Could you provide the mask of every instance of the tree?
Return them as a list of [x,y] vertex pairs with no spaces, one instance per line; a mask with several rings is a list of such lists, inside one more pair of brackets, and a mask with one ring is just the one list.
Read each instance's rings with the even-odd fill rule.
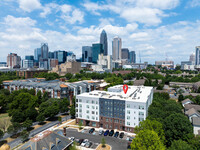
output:
[[43,122],[44,122],[45,118],[43,114],[42,113],[38,115],[36,119],[40,124]]
[[106,143],[104,138],[102,138],[101,141],[102,147],[106,147]]
[[8,127],[8,131],[6,131],[10,134],[14,134],[13,135],[17,133],[21,128],[21,124],[16,122],[13,122],[15,123],[11,123],[13,124]]
[[11,122],[19,122],[19,123],[23,122],[25,118],[24,113],[19,110],[15,110],[12,116]]
[[181,102],[184,100],[184,97],[181,93],[178,98],[178,101]]
[[5,132],[6,132],[8,128],[10,123],[10,119],[8,118],[4,118],[6,119],[1,119],[0,125],[0,129],[4,130],[2,131]]
[[75,106],[71,106],[70,111],[70,113],[72,118],[75,118]]
[[141,122],[140,121],[139,127],[138,125],[135,129],[136,134],[140,132],[142,130],[152,130],[156,132],[160,138],[160,139],[164,144],[165,140],[165,137],[163,127],[163,125],[159,122],[155,120],[151,120],[147,119],[145,120]]
[[37,94],[37,105],[39,106],[42,102],[42,95],[41,91],[38,91]]
[[79,120],[79,130],[81,130],[83,125],[81,120],[80,122]]
[[63,98],[65,99],[60,100],[59,105],[59,109],[61,113],[67,112],[68,110],[68,108],[70,104],[69,105],[69,100],[67,98]]
[[193,128],[190,122],[187,117],[182,114],[176,113],[174,114],[169,115],[171,116],[166,117],[163,124],[164,126],[165,135],[167,143],[168,148],[174,140],[184,140],[184,141],[188,140],[192,137],[193,133]]
[[131,150],[165,150],[165,146],[164,146],[156,132],[152,130],[141,130],[136,136],[133,140],[131,144]]
[[0,139],[4,136],[4,132],[0,129]]
[[27,130],[30,129],[31,125],[32,127],[32,120],[27,119],[27,120],[23,122],[23,128],[24,126]]
[[70,146],[69,150],[78,150],[76,147],[77,143],[76,142],[72,142],[74,143]]
[[169,150],[193,150],[193,149],[187,142],[180,140],[176,140],[178,141],[173,141],[171,146],[170,146]]
[[20,134],[20,138],[24,141],[26,141],[28,138],[30,133],[26,130],[23,130]]
[[62,123],[62,117],[59,116],[58,119],[59,122]]
[[73,76],[73,74],[69,73],[68,72],[65,76],[67,80],[71,79]]

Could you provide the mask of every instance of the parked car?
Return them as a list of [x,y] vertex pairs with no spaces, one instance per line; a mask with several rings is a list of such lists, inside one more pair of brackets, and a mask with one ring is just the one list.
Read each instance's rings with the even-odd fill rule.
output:
[[88,141],[85,146],[87,148],[91,147],[92,143],[93,142]]
[[104,136],[107,136],[109,134],[109,130],[107,130],[104,132]]
[[124,136],[124,132],[121,132],[119,136],[120,139],[121,137],[121,140]]
[[81,143],[82,144],[80,145],[84,147],[88,141],[88,139],[84,139],[85,140]]
[[127,149],[131,149],[131,142],[128,142],[127,145]]
[[75,139],[75,137],[69,137],[69,140],[74,141]]
[[113,136],[114,132],[114,130],[112,130],[109,132],[109,136]]
[[96,130],[93,128],[91,128],[89,131],[90,135],[91,134]]
[[115,131],[114,137],[116,137],[117,138],[119,134],[118,130],[116,133]]
[[101,135],[105,132],[103,130],[99,130],[99,135]]
[[81,143],[85,140],[83,139],[79,139],[77,142],[78,147],[80,144],[81,146]]

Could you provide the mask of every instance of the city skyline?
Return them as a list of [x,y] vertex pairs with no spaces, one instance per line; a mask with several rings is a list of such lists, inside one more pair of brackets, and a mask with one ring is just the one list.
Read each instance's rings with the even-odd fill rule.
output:
[[[110,55],[112,51],[112,42],[113,37],[117,36],[121,37],[123,42],[122,45],[131,51],[135,51],[138,56],[140,51],[142,62],[147,61],[152,64],[156,60],[165,60],[165,53],[167,53],[168,59],[180,64],[180,60],[187,60],[189,55],[193,52],[195,52],[195,47],[200,45],[200,39],[198,35],[200,31],[199,26],[199,19],[198,15],[200,3],[194,0],[189,2],[176,0],[167,0],[163,2],[148,0],[150,1],[142,2],[141,0],[133,1],[127,0],[96,2],[87,1],[65,2],[41,1],[37,0],[27,1],[21,0],[17,1],[11,0],[8,1],[4,0],[0,4],[1,9],[0,40],[0,47],[2,54],[0,57],[0,61],[6,61],[6,56],[10,53],[16,53],[23,58],[27,55],[32,55],[34,49],[39,47],[40,43],[48,43],[50,51],[61,49],[68,51],[72,51],[77,55],[77,59],[81,57],[82,46],[88,46],[98,42],[103,28],[106,31],[108,40],[108,54]],[[131,14],[127,13],[128,10]]]

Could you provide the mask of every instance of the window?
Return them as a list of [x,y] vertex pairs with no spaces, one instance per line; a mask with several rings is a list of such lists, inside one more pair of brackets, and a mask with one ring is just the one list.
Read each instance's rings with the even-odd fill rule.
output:
[[98,112],[96,112],[96,115],[98,115]]
[[79,112],[82,112],[82,109],[79,109]]
[[92,122],[92,126],[95,127],[96,127],[96,122]]
[[78,102],[78,99],[76,99],[76,102]]
[[89,119],[89,116],[87,114],[87,119]]
[[122,122],[122,120],[120,120],[120,125]]
[[130,125],[130,122],[127,122],[127,125]]
[[106,120],[107,123],[109,121],[107,117]]
[[95,114],[95,111],[92,111],[92,114]]
[[95,109],[95,106],[92,106],[92,109]]
[[86,113],[89,113],[89,110],[87,110]]
[[144,111],[144,106],[139,106],[139,109],[143,109]]
[[139,112],[139,116],[140,115],[144,116],[144,112]]
[[95,120],[95,118],[96,117],[92,116],[92,120]]
[[79,99],[79,102],[82,102],[82,99]]
[[127,116],[127,120],[130,120],[130,116]]
[[82,117],[82,114],[79,114],[79,117]]
[[115,123],[119,123],[119,120],[117,119],[114,120]]
[[139,118],[139,121],[143,121],[145,119],[143,118]]
[[98,106],[96,106],[96,109],[98,109]]
[[127,110],[127,114],[130,114],[130,110]]
[[94,101],[92,99],[92,104],[94,104]]
[[86,103],[89,103],[89,100],[87,100]]
[[98,120],[98,117],[96,117],[96,120]]
[[130,104],[127,104],[127,108],[130,108]]
[[96,104],[98,104],[98,102],[96,100]]
[[82,104],[79,104],[79,107],[82,108]]
[[88,108],[89,108],[89,105],[85,106]]

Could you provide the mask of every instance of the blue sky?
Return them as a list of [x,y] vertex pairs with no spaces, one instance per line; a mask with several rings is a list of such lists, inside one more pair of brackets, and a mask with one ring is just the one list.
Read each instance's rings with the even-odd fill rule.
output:
[[[25,55],[32,55],[35,48],[39,47],[42,42],[48,42],[50,51],[61,50],[73,51],[77,56],[78,59],[81,55],[81,47],[89,45],[99,42],[99,38],[102,28],[106,30],[108,37],[109,54],[111,54],[112,49],[111,44],[113,37],[118,36],[122,38],[122,47],[127,48],[131,51],[134,50],[138,56],[140,52],[142,62],[147,61],[152,64],[157,60],[164,60],[167,58],[176,62],[174,63],[180,63],[180,61],[189,59],[189,55],[195,51],[195,46],[200,45],[200,0],[114,0],[107,0],[103,1],[91,0],[33,0],[1,0],[0,3],[0,61],[6,61],[6,57],[8,53],[12,52],[16,53],[24,58]],[[137,56],[137,62],[140,60]]]

